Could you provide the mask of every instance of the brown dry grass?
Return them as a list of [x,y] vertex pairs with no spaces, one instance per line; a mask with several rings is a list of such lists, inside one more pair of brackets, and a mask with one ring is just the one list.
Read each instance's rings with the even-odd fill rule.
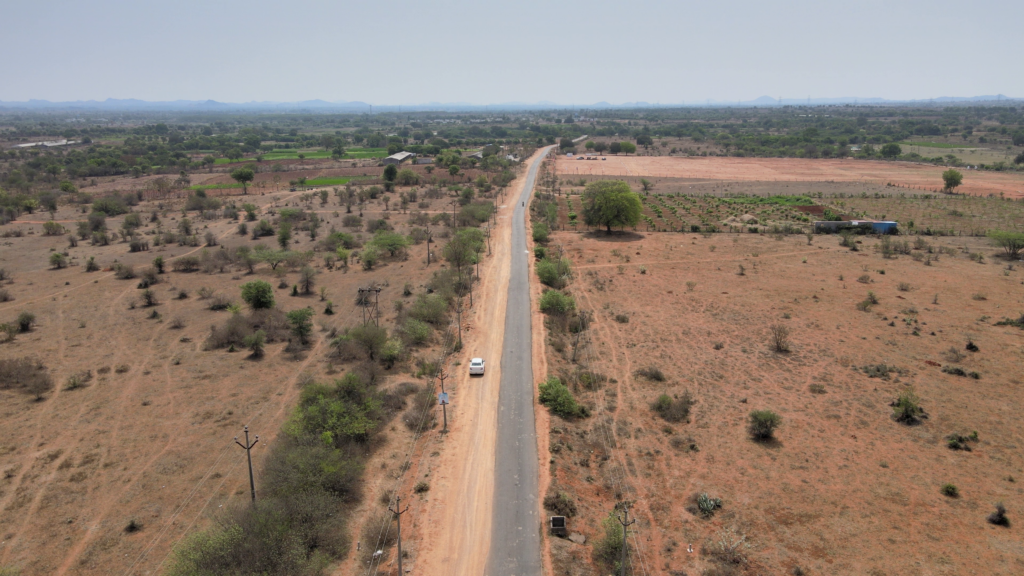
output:
[[[205,526],[214,511],[249,498],[244,452],[231,442],[245,424],[261,438],[252,456],[257,469],[297,398],[301,381],[337,378],[346,367],[328,359],[328,330],[359,324],[361,311],[354,304],[356,289],[374,282],[383,287],[381,295],[382,325],[392,326],[394,299],[409,304],[438,265],[424,266],[425,244],[411,246],[408,260],[390,260],[368,272],[353,264],[348,270],[326,270],[319,253],[313,263],[337,314],[323,316],[324,303],[315,296],[291,297],[289,288],[278,289],[279,277],[263,264],[251,275],[233,267],[209,274],[171,272],[170,259],[203,250],[173,245],[133,254],[119,241],[102,248],[83,241],[69,250],[71,267],[51,271],[47,262],[51,249],[67,250],[67,236],[42,236],[40,224],[17,222],[4,227],[24,230],[23,237],[3,239],[0,264],[15,280],[5,287],[15,300],[0,304],[0,321],[9,322],[23,309],[36,313],[37,327],[0,346],[0,358],[38,357],[47,367],[57,386],[40,403],[19,392],[0,391],[0,565],[20,567],[22,574],[93,574],[157,572],[171,549],[186,533]],[[239,285],[259,277],[273,284],[278,307],[287,310],[311,306],[315,309],[313,345],[298,355],[286,351],[286,343],[268,344],[265,359],[251,361],[245,352],[203,351],[211,325],[222,325],[230,311],[210,311],[198,292],[203,286],[240,303]],[[354,514],[358,518],[377,507],[376,490],[402,467],[394,446],[406,444],[412,435],[404,426],[392,425],[383,441],[385,445],[369,463],[365,490],[369,500]],[[137,280],[117,280],[110,266],[122,262],[142,271],[156,255],[168,260],[168,271],[153,288],[160,304],[146,309],[141,303]],[[208,227],[221,241],[211,252],[258,243],[235,233],[237,223],[221,219],[205,222],[191,214],[201,237]],[[413,358],[384,373],[386,383],[415,380],[416,358],[432,359],[436,352],[436,345],[413,351]],[[233,197],[238,203],[252,201],[266,209],[300,204],[298,192]],[[340,229],[345,210],[332,195],[328,205],[300,203],[325,219],[322,236],[333,226]],[[70,389],[64,385],[70,375],[89,369],[96,375],[86,386]],[[164,228],[173,230],[181,216],[177,205],[165,203]],[[72,223],[83,216],[70,208],[61,208],[55,219]],[[391,210],[391,222],[406,232],[408,216]],[[293,249],[312,250],[314,243],[302,232]],[[86,274],[84,262],[92,255],[103,269]],[[364,216],[381,217],[384,205],[372,202]],[[288,270],[282,278],[289,287],[297,282],[298,270]],[[144,525],[132,534],[123,530],[132,518]],[[404,283],[412,283],[414,296],[402,297]],[[157,204],[145,203],[136,210],[145,214]],[[117,229],[121,218],[110,218],[107,227]],[[262,243],[275,246],[275,238],[263,238]],[[190,297],[177,299],[183,289]]]
[[[943,187],[941,173],[947,168],[931,165],[903,162],[868,161],[849,159],[843,160],[770,158],[613,156],[609,154],[604,161],[581,161],[559,155],[556,160],[556,174],[575,176],[627,176],[657,178],[713,179],[722,181],[813,182],[855,182],[865,184],[884,185],[888,183],[898,184],[922,191],[935,191]],[[1024,174],[1007,172],[975,171],[964,171],[964,182],[956,192],[985,196],[992,194],[1015,198],[1024,197]]]
[[[729,573],[712,552],[725,529],[734,529],[751,543],[739,572],[787,574],[797,566],[809,574],[1012,574],[1024,571],[1024,552],[1015,528],[992,527],[984,518],[1000,500],[1012,511],[1024,510],[1024,465],[1018,447],[1024,444],[1024,424],[1016,414],[1023,401],[1024,331],[993,323],[1023,310],[1021,268],[1009,272],[983,239],[934,240],[957,249],[929,266],[904,255],[887,261],[872,249],[877,240],[865,238],[858,253],[839,248],[836,237],[816,237],[812,247],[802,235],[777,240],[753,235],[636,234],[612,237],[561,232],[552,235],[574,261],[577,279],[570,287],[581,308],[595,315],[584,365],[610,378],[593,391],[578,385],[575,393],[594,413],[588,420],[569,422],[550,417],[551,489],[570,492],[581,512],[569,525],[589,538],[585,547],[563,541],[551,543],[556,574],[605,574],[591,565],[591,546],[601,535],[599,524],[618,499],[636,500],[638,538],[630,543],[640,551],[650,573]],[[689,390],[695,400],[690,423],[669,424],[649,408],[659,394],[681,395]],[[912,385],[930,418],[913,427],[894,422],[889,403]],[[773,443],[751,442],[745,428],[751,410],[771,409],[784,418]],[[945,350],[964,347],[970,338],[981,350],[964,354],[963,369],[981,373],[980,381],[943,373]],[[723,499],[723,507],[707,520],[687,510],[700,491]],[[945,436],[978,430],[980,439],[971,452],[949,450]],[[548,373],[566,373],[576,368],[547,340]],[[788,327],[791,352],[781,354],[770,349],[770,326]],[[870,378],[862,367],[882,364],[902,370],[885,378]],[[653,365],[665,372],[665,383],[635,376],[635,369]],[[865,313],[855,308],[870,289],[881,301]],[[947,481],[960,487],[960,498],[945,497],[939,490]],[[986,264],[975,263],[959,247],[986,254]],[[871,286],[853,281],[867,272]],[[972,300],[973,292],[985,292],[987,301]],[[614,321],[617,314],[629,315],[628,324]],[[910,292],[899,291],[901,281],[914,286]]]

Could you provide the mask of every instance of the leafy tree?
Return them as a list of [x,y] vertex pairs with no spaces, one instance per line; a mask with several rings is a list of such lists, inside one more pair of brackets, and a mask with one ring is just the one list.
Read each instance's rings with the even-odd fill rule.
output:
[[374,236],[370,243],[382,250],[386,250],[392,258],[404,250],[411,244],[408,238],[398,233],[384,230],[378,230]]
[[894,143],[890,143],[883,146],[880,150],[880,154],[885,158],[892,159],[897,157],[902,154],[902,149],[898,144]]
[[275,303],[273,290],[271,285],[267,282],[262,280],[256,280],[244,284],[241,289],[242,298],[253,310],[273,308]]
[[306,345],[312,332],[312,323],[311,318],[314,313],[312,309],[307,307],[302,309],[294,310],[286,314],[287,318],[291,326],[292,333],[299,339],[301,345]]
[[396,166],[392,164],[388,164],[385,168],[383,172],[383,178],[385,182],[394,182],[398,174],[398,170]]
[[573,139],[567,138],[561,138],[559,144],[560,149],[565,150],[570,149],[575,147],[575,145],[572,140]]
[[653,140],[650,135],[643,134],[636,137],[636,144],[643,146],[646,148],[653,145]]
[[640,182],[643,190],[645,193],[649,193],[650,191],[654,189],[654,183],[642,177]]
[[398,171],[396,179],[398,184],[405,186],[418,185],[420,180],[418,174],[411,169],[407,168]]
[[1003,248],[1006,256],[1011,259],[1016,260],[1020,257],[1021,250],[1024,250],[1024,233],[1020,232],[992,230],[988,232],[988,237],[997,245]]
[[633,143],[627,142],[620,142],[620,149],[622,153],[628,154],[636,152],[636,147]]
[[1012,136],[1012,142],[1014,146],[1024,146],[1024,130],[1017,130]]
[[962,183],[963,179],[962,173],[952,167],[943,172],[942,176],[944,183],[944,190],[947,192],[951,192]]
[[582,200],[584,222],[589,225],[606,227],[607,233],[611,234],[613,226],[635,226],[640,219],[642,208],[639,196],[631,190],[625,182],[620,180],[603,180],[589,183],[586,187]]
[[68,181],[62,181],[59,188],[62,192],[67,193],[76,193],[77,189],[72,182]]
[[287,250],[287,249],[292,238],[291,231],[291,225],[288,223],[282,223],[278,231],[277,236],[278,244],[282,250]]
[[598,141],[600,142],[595,142],[593,147],[596,153],[602,153],[608,149],[608,144],[604,142]]
[[256,221],[256,211],[257,207],[251,203],[243,203],[242,208],[246,213],[246,221]]
[[1014,160],[1014,164],[1024,164],[1024,152],[1022,152],[1016,156]]
[[243,167],[234,170],[229,174],[232,178],[243,185],[243,193],[247,195],[247,189],[248,183],[254,181],[255,173],[253,169],[247,167]]
[[381,258],[378,249],[371,244],[364,249],[360,254],[363,270],[371,270]]
[[375,360],[380,354],[388,340],[386,329],[369,324],[362,326],[358,326],[348,331],[347,338],[359,345],[366,352],[369,360]]
[[610,153],[617,155],[622,151],[622,147],[620,142],[612,142],[609,147]]
[[300,275],[298,284],[302,289],[304,294],[310,294],[315,284],[316,271],[311,267],[307,265],[300,270]]
[[585,144],[585,148],[588,150],[593,150],[595,149],[595,145],[594,141],[590,140],[587,140]]
[[55,269],[59,269],[63,268],[67,266],[67,259],[61,252],[55,252],[50,254],[49,261],[51,266]]
[[459,166],[453,164],[453,165],[449,166],[448,170],[451,177],[452,177],[456,176],[459,172],[460,170]]

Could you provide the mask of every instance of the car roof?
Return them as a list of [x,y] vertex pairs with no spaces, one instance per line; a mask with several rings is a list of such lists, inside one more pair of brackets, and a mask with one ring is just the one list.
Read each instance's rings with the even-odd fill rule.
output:
[[473,363],[482,363],[484,359],[480,358],[474,358],[470,361]]

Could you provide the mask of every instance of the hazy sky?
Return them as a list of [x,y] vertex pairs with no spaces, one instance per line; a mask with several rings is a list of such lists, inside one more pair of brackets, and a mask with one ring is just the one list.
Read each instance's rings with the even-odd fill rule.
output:
[[793,1],[743,0],[702,2],[634,0],[539,1],[437,0],[344,1],[180,0],[171,2],[92,0],[3,0],[0,10],[4,54],[0,59],[0,100],[78,100],[116,98],[246,101],[357,100],[378,104],[535,102],[545,100],[565,104],[723,100],[748,100],[764,95],[789,98],[854,96],[905,99],[996,94],[1024,97],[1024,3],[1020,0],[833,0]]

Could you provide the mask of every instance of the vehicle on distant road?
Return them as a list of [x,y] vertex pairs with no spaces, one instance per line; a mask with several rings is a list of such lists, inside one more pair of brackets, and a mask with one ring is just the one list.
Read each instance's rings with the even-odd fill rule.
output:
[[483,375],[485,371],[485,361],[481,358],[473,358],[470,363],[469,368],[469,375]]

